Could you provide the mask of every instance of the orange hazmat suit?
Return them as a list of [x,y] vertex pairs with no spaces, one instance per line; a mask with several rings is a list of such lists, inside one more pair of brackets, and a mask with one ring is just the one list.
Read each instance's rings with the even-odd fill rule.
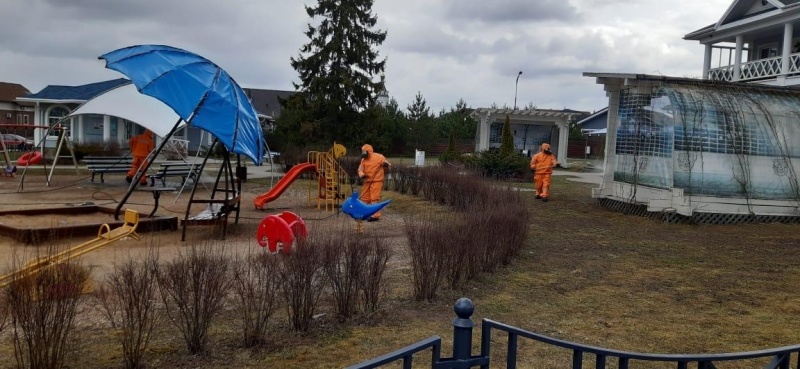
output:
[[[380,202],[382,189],[384,180],[384,172],[385,168],[389,168],[391,165],[382,154],[375,153],[371,145],[366,144],[362,146],[362,158],[358,170],[358,176],[363,179],[363,187],[360,196],[360,200],[367,204]],[[378,220],[381,216],[380,212],[373,214],[371,221]]]
[[532,157],[530,163],[530,167],[534,172],[534,181],[537,193],[537,198],[541,198],[546,202],[549,195],[549,191],[553,169],[558,163],[555,156],[550,151],[550,145],[544,142],[541,146],[541,151]]
[[[140,169],[144,169],[145,162],[148,155],[155,147],[155,142],[153,137],[153,133],[149,130],[145,130],[144,133],[131,137],[129,142],[131,153],[133,158],[133,162],[130,170],[128,171],[127,176],[130,181]],[[140,179],[140,185],[147,185],[147,176],[143,173]]]

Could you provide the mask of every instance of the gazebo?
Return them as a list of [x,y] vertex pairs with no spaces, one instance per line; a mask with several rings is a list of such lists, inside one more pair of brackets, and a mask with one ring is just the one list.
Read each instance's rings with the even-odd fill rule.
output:
[[557,158],[564,167],[568,167],[567,160],[567,152],[570,122],[583,113],[569,110],[529,109],[511,109],[477,108],[471,114],[479,121],[476,135],[476,152],[483,151],[501,146],[502,127],[508,115],[514,140],[514,146],[520,152],[529,156],[535,154],[543,142],[550,143],[555,150]]

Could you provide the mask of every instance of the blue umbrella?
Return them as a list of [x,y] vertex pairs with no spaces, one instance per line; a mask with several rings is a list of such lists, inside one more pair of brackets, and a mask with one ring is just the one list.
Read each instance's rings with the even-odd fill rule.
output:
[[227,72],[212,62],[196,54],[174,47],[159,45],[136,45],[109,52],[98,58],[106,61],[106,67],[118,71],[127,76],[141,93],[154,97],[169,106],[188,124],[203,129],[211,134],[230,151],[248,157],[258,165],[262,164],[264,153],[264,139],[261,127],[255,111],[245,93]]

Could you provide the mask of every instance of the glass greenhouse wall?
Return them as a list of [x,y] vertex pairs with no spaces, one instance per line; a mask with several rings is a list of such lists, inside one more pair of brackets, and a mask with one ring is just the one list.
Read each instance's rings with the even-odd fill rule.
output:
[[800,188],[797,171],[800,167],[800,92],[758,88],[728,84],[690,83],[663,83],[648,94],[622,90],[620,94],[617,124],[613,181],[661,189],[682,188],[685,195],[774,200],[800,200]]

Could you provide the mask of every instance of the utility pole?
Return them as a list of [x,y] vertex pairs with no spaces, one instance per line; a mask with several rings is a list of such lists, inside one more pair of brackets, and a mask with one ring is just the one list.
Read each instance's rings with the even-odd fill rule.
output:
[[517,108],[517,99],[518,83],[519,79],[523,72],[521,71],[519,71],[517,77],[516,76],[515,89],[514,108],[515,111]]

